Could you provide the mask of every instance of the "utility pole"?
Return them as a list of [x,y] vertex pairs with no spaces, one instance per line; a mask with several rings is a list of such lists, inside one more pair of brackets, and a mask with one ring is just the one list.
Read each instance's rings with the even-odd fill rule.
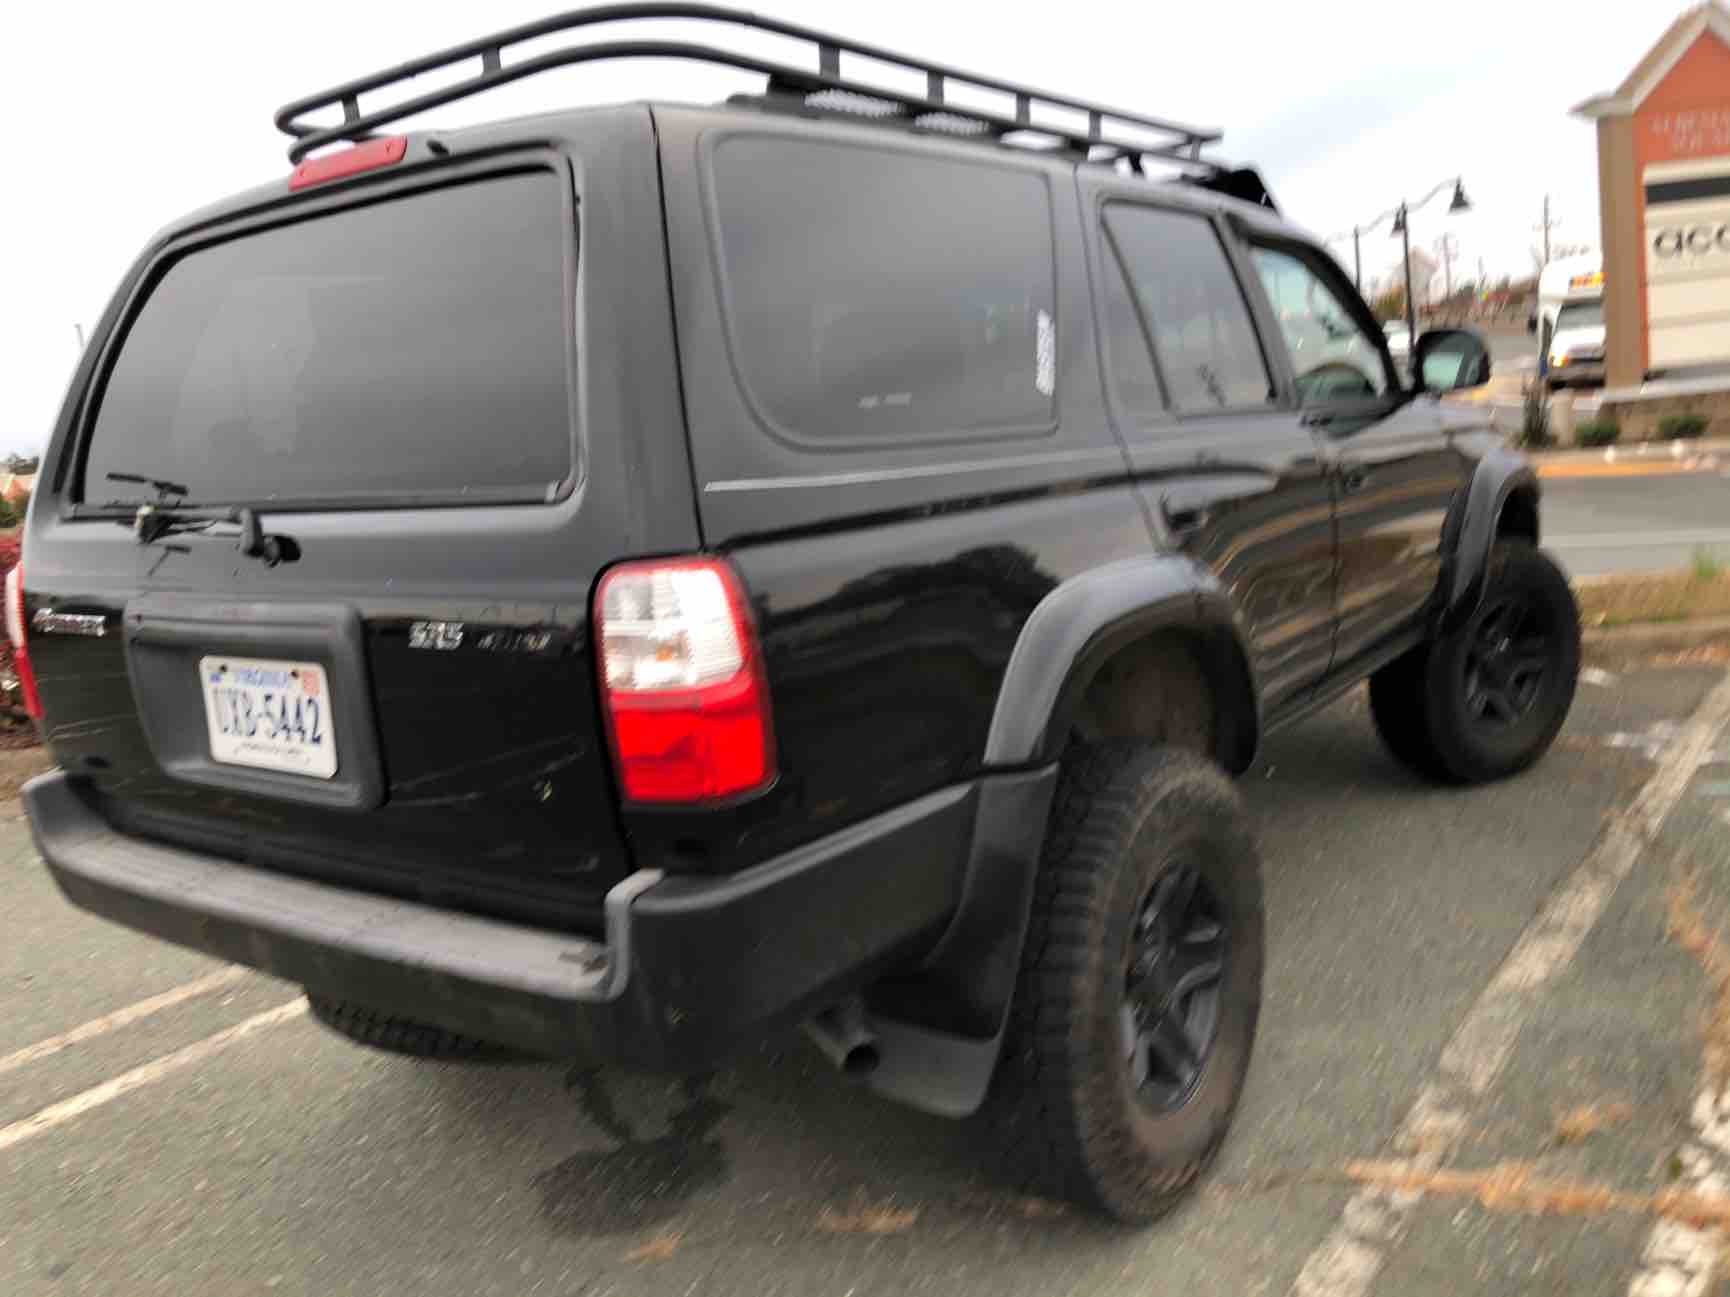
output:
[[1559,219],[1552,219],[1550,212],[1550,196],[1546,194],[1543,201],[1543,220],[1540,226],[1534,227],[1534,231],[1541,231],[1542,237],[1542,265],[1547,266],[1551,260],[1551,230],[1561,223]]
[[1354,252],[1354,286],[1361,295],[1362,290],[1361,265],[1360,227],[1354,226],[1353,230]]
[[1452,272],[1452,262],[1457,253],[1457,242],[1452,234],[1444,234],[1437,241],[1437,249],[1443,258],[1445,270],[1445,301],[1451,301],[1453,295]]

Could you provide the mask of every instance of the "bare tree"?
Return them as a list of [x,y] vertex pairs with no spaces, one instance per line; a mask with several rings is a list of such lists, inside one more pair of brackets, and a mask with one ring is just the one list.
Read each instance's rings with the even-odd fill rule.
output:
[[[1557,260],[1586,253],[1591,251],[1590,245],[1570,243],[1558,243],[1551,246],[1549,260]],[[1534,245],[1528,249],[1532,260],[1534,277],[1540,276],[1547,263],[1542,246]]]

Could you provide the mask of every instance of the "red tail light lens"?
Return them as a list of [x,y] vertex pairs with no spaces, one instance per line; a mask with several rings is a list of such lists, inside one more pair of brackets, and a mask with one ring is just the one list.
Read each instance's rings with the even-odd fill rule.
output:
[[602,694],[620,788],[627,802],[690,803],[733,797],[764,788],[776,774],[768,693],[744,591],[731,567],[719,559],[695,558],[622,564],[608,572],[598,585],[594,606]]
[[6,631],[13,650],[14,667],[19,683],[20,692],[28,715],[34,721],[41,721],[44,714],[28,652],[24,607],[23,567],[21,562],[15,564],[6,575],[4,593]]

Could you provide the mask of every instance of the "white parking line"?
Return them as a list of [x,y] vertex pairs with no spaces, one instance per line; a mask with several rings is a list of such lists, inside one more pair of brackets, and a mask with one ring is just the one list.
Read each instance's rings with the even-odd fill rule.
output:
[[[1681,1220],[1661,1219],[1653,1225],[1642,1251],[1641,1263],[1628,1288],[1629,1297],[1704,1297],[1714,1283],[1722,1233],[1716,1228],[1696,1226]],[[1730,1187],[1716,1164],[1717,1157],[1730,1152],[1730,1096],[1721,1095],[1708,1085],[1698,1093],[1690,1116],[1695,1138],[1677,1153],[1683,1171],[1678,1188],[1701,1195],[1719,1197]]]
[[[1422,1087],[1395,1134],[1395,1144],[1415,1174],[1434,1170],[1449,1156],[1466,1128],[1468,1105],[1486,1094],[1501,1074],[1520,1031],[1550,981],[1569,964],[1619,886],[1683,794],[1694,772],[1707,760],[1730,715],[1730,678],[1728,674],[1705,698],[1662,755],[1657,769],[1629,806],[1610,820],[1602,838],[1572,875],[1560,885],[1521,936],[1443,1050],[1435,1076]],[[1308,1258],[1291,1291],[1298,1297],[1361,1297],[1370,1290],[1422,1192],[1365,1187],[1350,1197],[1336,1226]]]
[[169,1054],[142,1065],[0,1129],[0,1152],[68,1123],[93,1110],[210,1057],[247,1036],[306,1013],[306,999],[296,998]]
[[30,1064],[70,1047],[120,1028],[186,1001],[206,995],[230,985],[244,977],[247,969],[232,966],[92,1020],[59,1035],[45,1039],[0,1058],[0,1075]]

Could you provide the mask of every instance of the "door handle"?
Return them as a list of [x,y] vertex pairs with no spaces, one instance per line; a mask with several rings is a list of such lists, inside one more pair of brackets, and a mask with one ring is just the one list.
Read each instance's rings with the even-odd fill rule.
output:
[[1167,495],[1161,497],[1160,509],[1162,518],[1170,532],[1177,537],[1187,536],[1205,528],[1211,519],[1211,509],[1203,504],[1185,504]]
[[1355,494],[1362,491],[1370,482],[1371,474],[1367,467],[1360,464],[1347,464],[1341,466],[1341,479],[1342,489],[1345,494]]

